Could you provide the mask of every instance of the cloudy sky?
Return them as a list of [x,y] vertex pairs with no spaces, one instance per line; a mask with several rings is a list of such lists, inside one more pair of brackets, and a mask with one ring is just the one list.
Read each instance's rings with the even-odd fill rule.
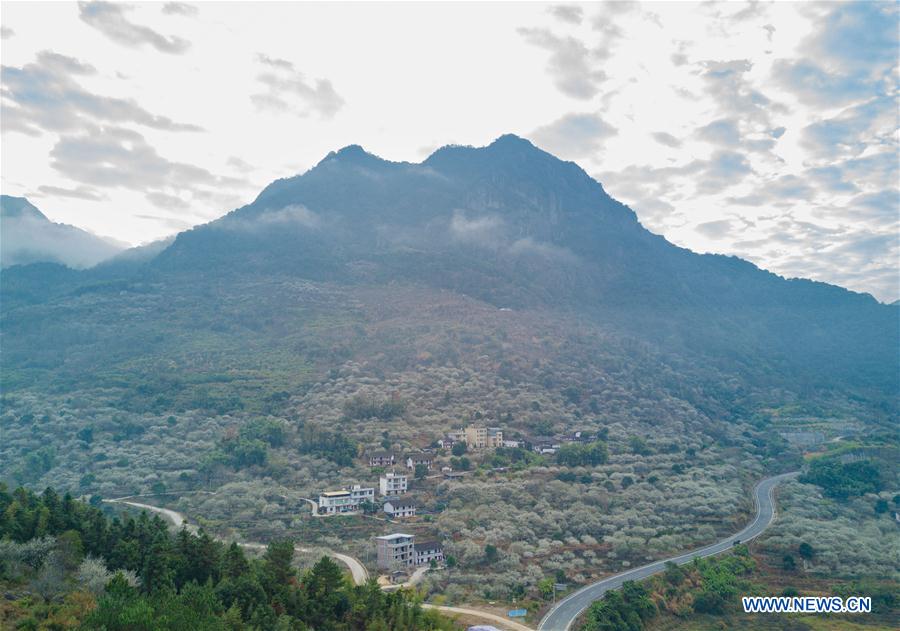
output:
[[898,188],[898,14],[896,3],[768,3],[442,4],[42,3],[2,3],[2,187],[4,194],[25,195],[51,218],[134,244],[172,234],[249,202],[270,181],[305,171],[330,151],[352,143],[388,159],[418,161],[447,143],[483,145],[506,132],[518,133],[560,157],[578,162],[616,197],[629,204],[647,227],[695,251],[737,254],[780,274],[833,282],[890,301],[900,298],[900,192]]

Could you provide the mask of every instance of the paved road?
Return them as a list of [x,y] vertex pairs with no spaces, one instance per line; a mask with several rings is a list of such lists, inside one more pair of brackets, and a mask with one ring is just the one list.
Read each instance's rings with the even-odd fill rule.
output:
[[175,511],[146,504],[127,500],[120,497],[120,499],[104,499],[103,501],[109,503],[119,503],[142,509],[160,514],[171,522],[176,530],[180,530],[184,526],[187,530],[193,534],[197,534],[198,528],[188,523],[183,515]]
[[478,610],[458,607],[440,606],[423,603],[422,607],[426,609],[435,609],[444,613],[464,615],[479,618],[497,625],[502,628],[512,631],[533,631],[531,628],[508,618]]
[[[124,504],[159,514],[169,520],[177,530],[184,526],[190,532],[196,534],[198,530],[196,526],[188,523],[184,515],[173,510],[131,501],[125,498],[103,500],[104,502]],[[325,554],[341,562],[347,566],[355,584],[360,585],[365,583],[369,577],[368,572],[361,562],[351,556],[325,549]],[[265,549],[267,545],[260,543],[239,543],[240,546],[251,549]],[[302,553],[310,553],[316,550],[295,545],[295,551]]]
[[749,525],[739,532],[721,541],[702,548],[611,576],[583,588],[564,598],[551,609],[538,626],[538,631],[568,631],[580,613],[610,590],[619,588],[626,581],[643,579],[664,570],[666,562],[673,562],[679,565],[687,564],[694,559],[715,555],[731,548],[735,540],[746,542],[760,535],[773,521],[775,514],[773,490],[783,480],[796,476],[798,472],[793,472],[764,479],[755,486],[754,493],[756,508],[756,517]]

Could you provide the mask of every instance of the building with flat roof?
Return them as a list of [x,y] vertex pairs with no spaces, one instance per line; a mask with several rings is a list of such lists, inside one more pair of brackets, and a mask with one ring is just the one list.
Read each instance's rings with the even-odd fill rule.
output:
[[358,511],[364,502],[373,502],[375,492],[373,487],[363,487],[360,485],[354,485],[338,491],[326,491],[319,495],[318,510],[318,514],[323,515],[330,515],[354,512]]
[[378,568],[391,571],[405,568],[415,565],[415,558],[414,535],[398,533],[376,537],[377,563]]
[[503,446],[503,430],[498,427],[489,427],[477,426],[473,424],[468,426],[464,429],[465,441],[467,445],[470,449],[474,449],[495,448]]
[[379,486],[380,494],[387,497],[401,495],[406,493],[408,489],[408,478],[406,474],[389,472],[379,478]]

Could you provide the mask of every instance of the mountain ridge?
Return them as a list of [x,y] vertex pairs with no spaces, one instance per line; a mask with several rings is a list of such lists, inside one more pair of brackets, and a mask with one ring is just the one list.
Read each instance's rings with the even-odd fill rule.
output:
[[110,258],[125,249],[124,245],[68,224],[53,222],[26,198],[1,195],[0,200],[0,223],[2,230],[0,237],[0,266],[5,268],[14,265],[47,262],[64,264],[74,268],[88,268]]
[[[354,144],[331,153],[308,172],[268,184],[252,202],[211,222],[178,234],[172,243],[145,261],[113,262],[72,275],[52,271],[4,274],[5,316],[16,322],[18,306],[35,317],[76,295],[104,295],[104,308],[129,313],[128,303],[139,296],[177,296],[186,319],[211,320],[180,293],[208,292],[210,300],[238,300],[237,288],[311,283],[322,291],[342,295],[333,317],[352,309],[357,291],[391,294],[397,286],[426,297],[436,290],[494,307],[555,314],[710,365],[749,383],[790,383],[797,388],[863,388],[877,399],[897,388],[898,311],[867,295],[807,279],[786,279],[733,256],[692,253],[645,229],[631,209],[609,196],[600,184],[574,163],[562,161],[522,139],[507,134],[486,147],[443,147],[418,164],[385,161]],[[253,327],[289,327],[289,311]],[[241,322],[257,321],[253,304],[240,306]],[[105,317],[98,302],[85,317]],[[139,335],[146,325],[142,322],[124,335]]]

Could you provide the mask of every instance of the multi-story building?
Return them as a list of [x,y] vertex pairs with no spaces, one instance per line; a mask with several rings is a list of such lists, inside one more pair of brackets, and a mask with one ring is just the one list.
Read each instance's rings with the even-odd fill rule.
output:
[[465,441],[469,449],[481,449],[487,447],[487,428],[473,425],[470,425],[465,428]]
[[395,518],[405,518],[415,516],[416,512],[416,506],[414,500],[407,498],[391,498],[384,502],[383,510],[388,517]]
[[384,467],[393,466],[395,463],[395,454],[385,451],[378,451],[368,454],[369,467]]
[[401,569],[415,565],[416,561],[414,542],[414,535],[398,533],[376,537],[377,563],[378,568],[391,571]]
[[464,442],[466,439],[466,432],[464,428],[459,430],[453,430],[447,433],[446,437],[449,441],[454,442]]
[[318,514],[323,515],[327,515],[354,512],[359,511],[361,503],[374,501],[374,488],[370,487],[363,487],[360,485],[354,485],[338,491],[326,491],[319,495],[318,510]]
[[427,454],[422,453],[418,454],[411,454],[406,457],[406,468],[413,471],[417,465],[424,465],[428,470],[432,469],[434,461],[433,457]]
[[416,543],[414,547],[415,553],[415,566],[427,564],[433,561],[440,563],[444,560],[444,555],[442,545],[436,541],[425,541],[427,542]]
[[408,489],[408,478],[406,474],[402,474],[389,472],[379,478],[379,487],[381,496],[395,496],[405,494]]
[[483,427],[474,425],[470,425],[465,428],[465,442],[470,449],[474,449],[495,448],[503,446],[503,432],[501,428],[495,427]]
[[392,571],[405,569],[409,567],[427,564],[433,561],[440,562],[444,560],[442,545],[436,541],[428,541],[416,544],[414,535],[398,533],[376,537],[377,565],[379,569]]

